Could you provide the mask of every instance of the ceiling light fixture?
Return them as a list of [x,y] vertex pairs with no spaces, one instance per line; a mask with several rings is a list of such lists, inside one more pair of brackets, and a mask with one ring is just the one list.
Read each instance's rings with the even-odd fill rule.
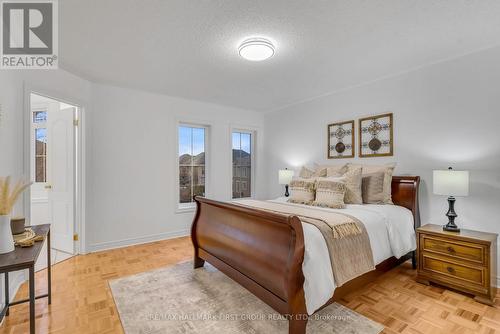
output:
[[245,59],[251,61],[262,61],[267,59],[273,56],[275,52],[275,48],[273,44],[269,40],[262,38],[251,38],[242,42],[238,48],[239,55]]

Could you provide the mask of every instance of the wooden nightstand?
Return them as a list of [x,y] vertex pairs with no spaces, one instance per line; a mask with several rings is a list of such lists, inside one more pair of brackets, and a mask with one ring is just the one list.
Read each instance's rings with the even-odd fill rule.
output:
[[426,284],[432,282],[458,290],[475,295],[475,299],[480,302],[491,305],[497,289],[492,285],[496,283],[497,267],[497,234],[461,229],[459,233],[443,231],[442,226],[429,224],[417,229],[417,252],[418,262],[417,281]]

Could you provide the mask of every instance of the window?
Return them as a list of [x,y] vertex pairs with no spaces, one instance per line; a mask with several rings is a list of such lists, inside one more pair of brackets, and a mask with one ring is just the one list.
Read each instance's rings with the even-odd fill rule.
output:
[[251,197],[252,167],[252,134],[248,132],[234,131],[232,134],[232,166],[233,170],[232,185],[232,198],[240,198]]
[[33,113],[33,123],[46,123],[47,119],[47,112],[45,111],[37,111]]
[[206,172],[206,151],[205,149],[207,128],[203,127],[187,125],[181,125],[178,132],[179,134],[179,203],[189,203],[193,202],[193,196],[198,195],[205,196]]
[[35,183],[45,183],[47,180],[47,173],[46,169],[47,165],[47,130],[46,126],[47,118],[47,111],[34,111],[33,114],[34,140],[35,160],[34,164],[35,168]]

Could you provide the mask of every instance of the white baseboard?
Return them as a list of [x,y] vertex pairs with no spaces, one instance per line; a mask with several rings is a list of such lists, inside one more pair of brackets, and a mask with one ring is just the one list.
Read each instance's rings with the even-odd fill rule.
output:
[[90,245],[87,250],[89,252],[95,252],[113,249],[136,245],[169,239],[186,236],[190,235],[190,229],[177,230],[179,231],[168,232],[152,235],[144,236],[136,238],[131,238],[113,241],[98,243]]

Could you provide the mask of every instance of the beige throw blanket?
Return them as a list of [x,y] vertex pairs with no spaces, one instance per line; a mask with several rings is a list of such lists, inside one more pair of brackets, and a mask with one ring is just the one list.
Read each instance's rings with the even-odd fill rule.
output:
[[320,230],[326,242],[329,251],[331,264],[336,284],[339,287],[350,280],[355,278],[371,270],[375,269],[371,247],[368,235],[365,227],[361,221],[354,217],[343,213],[320,210],[318,208],[301,206],[288,203],[280,203],[267,201],[247,200],[238,201],[239,204],[246,206],[279,213],[289,215],[296,215],[304,223],[312,224]]

